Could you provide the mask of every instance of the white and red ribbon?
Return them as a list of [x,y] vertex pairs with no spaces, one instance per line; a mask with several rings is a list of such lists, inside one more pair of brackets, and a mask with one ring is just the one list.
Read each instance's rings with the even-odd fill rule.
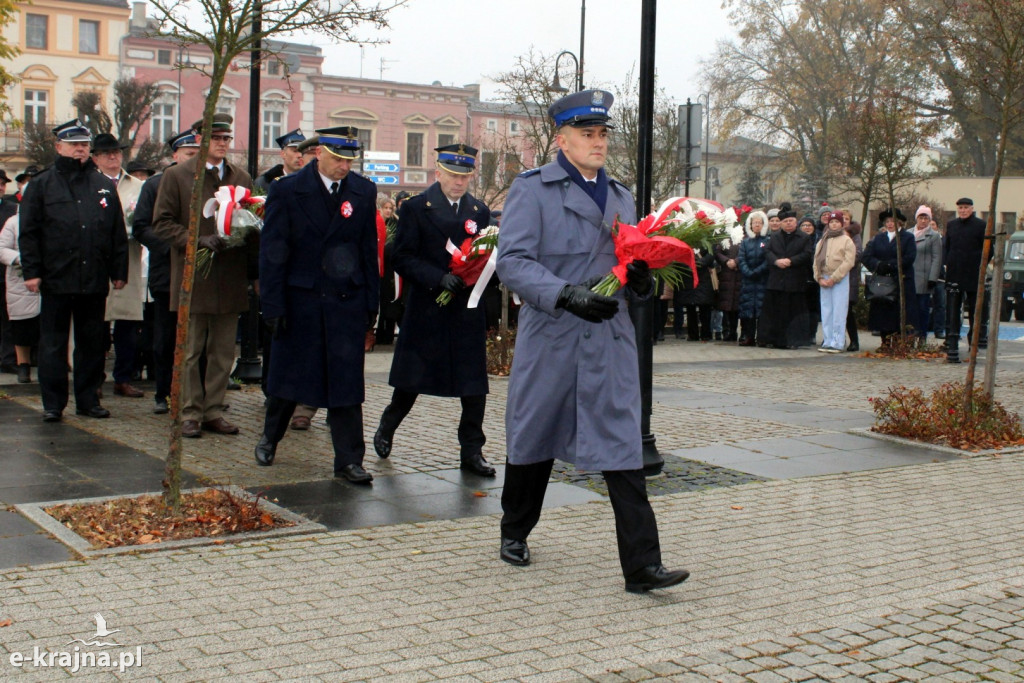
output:
[[490,280],[493,276],[496,270],[496,265],[498,254],[498,250],[496,246],[492,251],[485,266],[472,290],[468,301],[467,308],[476,308]]
[[247,188],[240,186],[220,186],[211,199],[207,201],[203,208],[203,216],[207,218],[215,215],[218,234],[227,237],[231,235],[231,222],[233,213],[236,208],[247,208],[255,204],[259,204],[265,201],[265,197],[252,196],[251,191]]

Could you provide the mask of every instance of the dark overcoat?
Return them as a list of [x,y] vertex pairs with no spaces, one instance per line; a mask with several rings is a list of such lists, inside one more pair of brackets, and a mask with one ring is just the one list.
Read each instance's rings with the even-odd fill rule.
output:
[[[902,259],[903,275],[902,300],[907,306],[906,319],[910,325],[917,320],[914,278],[914,262],[916,258],[916,245],[912,230],[901,230],[899,234]],[[897,248],[895,239],[890,240],[887,231],[881,230],[868,244],[863,253],[863,264],[873,273],[877,272],[879,265],[884,263],[892,267],[894,277],[897,264]],[[900,328],[899,305],[902,301],[898,298],[897,302],[888,302],[876,299],[870,302],[869,313],[869,329],[886,334],[898,332]]]
[[530,464],[554,458],[573,463],[582,470],[630,470],[642,467],[640,420],[640,390],[635,330],[626,306],[627,287],[618,290],[619,312],[609,321],[590,323],[555,306],[563,286],[607,275],[617,262],[610,230],[617,215],[623,223],[636,224],[635,203],[626,187],[610,180],[604,215],[592,198],[573,181],[557,161],[520,175],[512,184],[504,209],[499,240],[498,273],[503,283],[522,298],[506,411],[507,460],[511,464]]
[[[802,232],[798,229],[790,233],[782,229],[771,235],[766,247],[766,256],[769,266],[767,289],[775,291],[797,292],[804,293],[807,288],[808,273],[813,255],[814,244],[813,237]],[[775,262],[783,258],[791,259],[791,264],[786,268],[776,267]]]
[[148,284],[149,290],[155,292],[170,293],[170,248],[167,241],[157,236],[153,228],[153,212],[160,183],[164,173],[158,173],[145,181],[140,192],[133,217],[132,234],[133,238],[149,250],[149,261]]
[[107,294],[112,281],[128,281],[128,242],[121,205],[115,186],[107,177],[97,171],[91,159],[83,165],[71,158],[60,156],[53,165],[31,180],[21,200],[19,245],[24,276],[26,280],[42,278],[41,292],[57,294]]
[[763,234],[748,236],[739,244],[738,263],[742,278],[739,308],[739,317],[752,319],[760,316],[768,277],[768,263],[766,257],[766,250],[768,237]]
[[[209,274],[205,277],[196,272],[191,302],[191,314],[223,315],[229,313],[239,313],[249,310],[248,285],[250,279],[256,279],[258,267],[259,234],[251,233],[245,245],[223,250],[213,258]],[[170,309],[177,310],[183,275],[185,250],[193,185],[197,169],[198,156],[167,168],[158,186],[153,218],[154,234],[170,244],[171,267],[170,272]],[[225,161],[225,177],[220,181],[209,169],[204,176],[203,195],[204,204],[223,185],[253,187],[247,171]],[[199,225],[199,236],[217,234],[216,219],[212,216],[200,218]]]
[[[727,312],[738,311],[742,279],[742,275],[738,267],[739,244],[733,243],[726,247],[721,243],[715,246],[715,257],[719,266],[718,277],[719,285],[717,301],[717,306],[719,310]],[[726,263],[730,260],[736,260],[736,268],[730,269]]]
[[313,161],[294,174],[285,176],[270,184],[260,248],[261,309],[265,319],[284,318],[287,329],[273,341],[267,391],[269,395],[312,406],[329,408],[362,404],[364,397],[364,341],[370,318],[377,310],[379,293],[376,222],[376,185],[356,173],[349,173],[343,184],[340,203],[332,200]]
[[694,254],[697,268],[697,284],[694,288],[692,275],[688,273],[683,275],[681,285],[674,290],[674,303],[678,305],[715,305],[716,294],[711,277],[710,270],[715,267],[715,258],[713,253],[698,252]]
[[943,243],[943,260],[945,268],[945,282],[959,284],[962,292],[977,292],[978,286],[979,274],[986,230],[986,222],[973,213],[968,219],[963,220],[958,217],[948,222]]
[[445,247],[449,239],[457,248],[465,239],[489,226],[490,210],[483,202],[467,193],[460,199],[459,214],[455,215],[436,181],[423,193],[402,203],[392,254],[394,269],[403,279],[405,310],[395,348],[389,383],[394,387],[416,393],[449,397],[482,395],[488,393],[486,365],[486,320],[484,307],[467,308],[471,287],[464,288],[446,305],[437,304],[442,276],[449,271],[451,256]]

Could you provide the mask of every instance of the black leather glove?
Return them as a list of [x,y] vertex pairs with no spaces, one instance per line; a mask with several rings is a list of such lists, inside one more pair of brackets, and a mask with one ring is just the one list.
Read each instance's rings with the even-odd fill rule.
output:
[[276,317],[274,318],[269,318],[265,319],[265,324],[270,331],[273,338],[278,340],[283,334],[287,327],[285,317]]
[[653,282],[648,264],[642,260],[635,260],[626,267],[627,284],[636,295],[640,297],[645,297],[651,290],[653,286]]
[[214,253],[218,253],[226,247],[226,241],[218,234],[213,234],[199,237],[198,245],[199,247],[208,249]]
[[618,300],[594,292],[584,285],[572,285],[566,284],[561,291],[556,302],[556,308],[563,308],[569,312],[589,322],[598,323],[612,318],[618,312]]
[[891,264],[884,262],[880,262],[876,269],[876,274],[883,276],[890,276],[895,274],[896,270]]
[[367,317],[367,330],[374,330],[377,320],[377,314],[374,312],[368,312]]
[[450,273],[446,273],[442,277],[439,284],[442,289],[453,294],[466,287],[465,282],[458,276]]

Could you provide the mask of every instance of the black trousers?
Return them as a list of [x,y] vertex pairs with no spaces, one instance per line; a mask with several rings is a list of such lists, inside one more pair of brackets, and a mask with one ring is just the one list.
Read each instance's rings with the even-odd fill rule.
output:
[[[365,442],[363,436],[362,406],[358,404],[351,406],[332,407],[327,409],[327,421],[330,428],[334,453],[334,468],[336,472],[351,464],[362,465],[365,452]],[[264,435],[275,444],[279,443],[284,437],[297,404],[296,402],[272,396],[267,398],[265,418]]]
[[855,301],[851,301],[848,310],[846,321],[846,330],[852,344],[857,344],[859,347],[859,336],[856,315],[854,308]]
[[[481,453],[486,440],[482,425],[486,403],[486,395],[460,397],[462,409],[458,430],[458,438],[460,446],[460,457],[464,459],[472,455]],[[417,393],[395,388],[391,402],[385,409],[380,420],[380,429],[388,434],[394,434],[405,417],[411,410],[418,396]]]
[[[965,291],[963,294],[963,303],[967,310],[967,315],[969,327],[967,341],[972,340],[975,320],[975,308],[977,297],[977,291]],[[987,344],[989,307],[990,303],[990,295],[987,290],[984,296],[980,335],[979,336],[979,344]]]
[[[614,515],[620,563],[624,576],[651,564],[661,564],[660,544],[655,516],[648,499],[642,470],[602,471],[607,486]],[[501,534],[503,538],[525,541],[539,519],[549,478],[553,467],[553,459],[529,465],[506,465],[502,502]]]
[[100,404],[96,393],[104,381],[105,344],[108,327],[104,319],[106,294],[54,294],[44,293],[41,298],[40,327],[41,333],[38,374],[44,411],[56,410],[61,412],[67,406],[69,395],[68,370],[67,362],[70,327],[73,320],[75,345],[73,360],[74,391],[77,410],[87,410]]
[[155,390],[155,401],[166,400],[170,396],[173,371],[173,361],[177,327],[177,310],[170,310],[170,293],[152,291],[154,301],[153,334],[153,365],[156,383]]
[[687,339],[691,341],[704,340],[712,340],[711,322],[712,306],[704,304],[696,305],[687,304],[685,307],[686,311],[687,333]]

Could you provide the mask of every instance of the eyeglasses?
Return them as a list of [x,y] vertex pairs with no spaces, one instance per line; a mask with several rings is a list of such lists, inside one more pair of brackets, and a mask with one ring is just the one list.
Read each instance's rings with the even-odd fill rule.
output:
[[215,141],[224,142],[229,142],[233,140],[233,136],[227,135],[211,135],[211,140]]

